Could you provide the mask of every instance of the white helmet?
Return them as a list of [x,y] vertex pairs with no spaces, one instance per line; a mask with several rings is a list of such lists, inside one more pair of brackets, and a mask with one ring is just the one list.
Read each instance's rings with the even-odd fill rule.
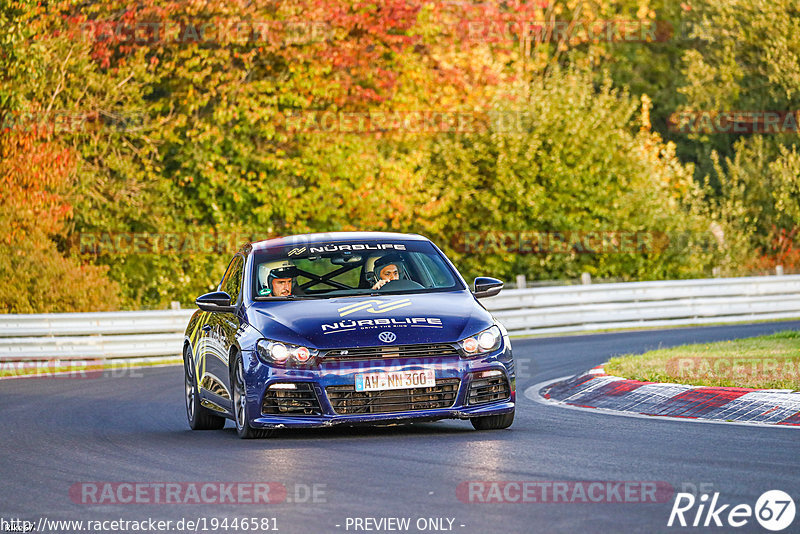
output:
[[293,278],[297,276],[297,268],[287,260],[279,260],[281,261],[270,262],[259,265],[258,270],[258,275],[261,286],[259,293],[260,296],[269,296],[272,292],[272,282],[276,279]]

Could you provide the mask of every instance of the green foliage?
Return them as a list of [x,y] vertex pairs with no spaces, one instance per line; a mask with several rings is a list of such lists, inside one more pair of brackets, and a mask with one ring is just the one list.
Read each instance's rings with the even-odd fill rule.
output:
[[43,134],[35,132],[27,133],[5,131],[0,136],[0,223],[5,232],[0,239],[0,312],[12,313],[59,312],[115,309],[119,304],[119,287],[105,277],[105,268],[82,264],[75,258],[61,256],[54,239],[63,236],[64,224],[71,214],[71,207],[66,201],[66,195],[74,181],[75,159],[73,154]]
[[[245,239],[314,231],[357,230],[415,231],[430,236],[453,256],[465,275],[492,274],[509,279],[521,272],[534,279],[574,278],[584,271],[599,277],[642,279],[705,276],[718,264],[734,275],[743,269],[741,259],[773,247],[777,229],[798,226],[800,160],[791,137],[675,134],[666,125],[671,112],[687,109],[799,109],[797,8],[790,1],[610,0],[499,3],[327,0],[302,0],[261,3],[215,0],[200,3],[108,0],[88,4],[70,0],[41,6],[29,0],[16,0],[0,5],[0,113],[69,112],[80,118],[79,127],[53,133],[59,145],[76,159],[61,194],[68,209],[54,227],[42,216],[36,234],[51,263],[44,272],[29,266],[40,280],[62,277],[108,289],[103,273],[118,284],[119,300],[106,299],[106,307],[163,307],[175,299],[187,305],[219,280],[231,253]],[[651,253],[549,254],[463,253],[458,244],[465,231],[632,232],[655,234]],[[420,110],[457,111],[495,118],[489,130],[470,133],[291,131],[285,117],[354,112],[407,112]],[[567,41],[532,42],[523,32],[491,38],[465,34],[470,21],[509,30],[522,20],[589,24],[605,20],[666,21],[675,29],[671,38],[657,42],[607,42],[576,33]],[[233,236],[225,246],[211,251],[79,254],[74,245],[84,233]],[[217,31],[208,40],[171,36],[138,40],[96,31],[106,25],[153,21],[224,28],[268,22],[265,33],[242,35]],[[85,277],[61,274],[58,255],[72,267],[84,264]],[[291,33],[298,21],[316,23],[313,34]],[[5,273],[25,272],[26,266],[6,258]],[[75,309],[94,308],[94,299],[74,303]],[[721,237],[697,243],[711,231]],[[47,306],[34,297],[30,309]]]
[[689,36],[695,40],[695,48],[684,51],[687,85],[680,91],[687,96],[689,105],[701,109],[734,109],[755,110],[796,109],[800,99],[800,42],[797,38],[800,27],[800,9],[794,0],[732,0],[725,2],[709,0],[691,1],[691,9],[685,14],[693,30]]
[[740,139],[734,146],[735,157],[721,162],[715,152],[712,156],[714,163],[714,177],[719,189],[718,196],[707,190],[708,211],[714,214],[725,233],[724,244],[726,262],[722,265],[728,274],[733,274],[750,269],[757,270],[764,269],[772,271],[775,265],[786,263],[772,250],[784,230],[800,227],[800,155],[794,147],[788,148],[773,138],[758,137]]
[[[800,27],[800,14],[797,3],[791,0],[766,1],[742,0],[723,2],[700,0],[691,3],[691,9],[685,12],[684,24],[689,29],[687,36],[690,40],[683,52],[683,85],[679,89],[686,99],[684,109],[699,111],[790,111],[800,109],[800,42],[797,38]],[[709,156],[713,150],[718,152],[723,160],[734,159],[739,134],[694,134],[694,156],[698,162],[699,176],[712,175],[713,158]],[[796,144],[796,135],[780,136],[781,144]]]
[[[425,170],[431,191],[444,200],[430,222],[439,241],[448,242],[462,232],[510,231],[515,232],[639,232],[670,236],[707,230],[707,223],[692,204],[695,193],[690,172],[675,157],[673,145],[663,145],[657,135],[637,130],[637,102],[627,94],[614,89],[607,83],[596,90],[590,73],[557,70],[526,88],[517,88],[497,101],[493,111],[495,128],[484,134],[447,137],[435,141]],[[501,247],[482,247],[475,253],[453,253],[459,266],[472,275],[490,273],[511,278],[518,272],[536,280],[579,276],[582,271],[598,276],[637,279],[701,276],[710,262],[710,253],[654,244],[649,253],[580,254],[577,250],[567,254],[505,254]],[[522,127],[504,128],[502,124]]]
[[800,107],[800,43],[796,37],[800,28],[800,11],[796,2],[785,0],[770,2],[755,0],[734,0],[726,3],[713,0],[695,0],[680,3],[664,2],[654,6],[660,19],[670,22],[676,28],[675,37],[661,44],[615,50],[611,71],[615,82],[628,85],[635,94],[647,93],[654,101],[653,126],[664,138],[675,142],[677,154],[683,162],[694,164],[696,182],[704,185],[705,213],[716,221],[716,234],[723,239],[718,264],[726,275],[773,271],[776,265],[794,266],[798,255],[794,242],[798,228],[797,212],[800,171],[797,165],[797,134],[682,132],[671,131],[667,120],[672,113],[685,111],[708,113],[746,111],[795,113]]
[[105,278],[106,268],[82,265],[76,259],[63,257],[54,244],[42,247],[26,239],[10,247],[0,242],[0,313],[43,313],[85,311],[109,311],[120,309],[119,286]]

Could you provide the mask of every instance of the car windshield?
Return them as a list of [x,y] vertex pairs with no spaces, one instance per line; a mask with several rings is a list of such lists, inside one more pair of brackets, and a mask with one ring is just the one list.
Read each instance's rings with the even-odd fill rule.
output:
[[442,256],[431,243],[423,241],[393,242],[328,242],[276,247],[254,252],[252,296],[256,300],[267,300],[279,298],[327,298],[358,295],[415,293],[464,289],[463,284]]

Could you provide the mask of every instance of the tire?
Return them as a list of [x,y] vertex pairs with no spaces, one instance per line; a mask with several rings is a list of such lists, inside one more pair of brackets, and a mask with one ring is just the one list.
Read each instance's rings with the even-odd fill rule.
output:
[[510,427],[514,420],[515,411],[505,414],[476,417],[471,418],[470,421],[475,429],[476,430],[493,430],[504,429]]
[[271,437],[276,432],[272,429],[255,429],[250,426],[246,414],[246,382],[242,357],[241,353],[237,353],[232,374],[232,380],[234,419],[238,436],[243,439],[257,439]]
[[208,409],[202,406],[195,376],[195,364],[188,345],[184,351],[185,401],[189,425],[192,430],[218,430],[223,428],[225,424],[225,418],[215,414]]

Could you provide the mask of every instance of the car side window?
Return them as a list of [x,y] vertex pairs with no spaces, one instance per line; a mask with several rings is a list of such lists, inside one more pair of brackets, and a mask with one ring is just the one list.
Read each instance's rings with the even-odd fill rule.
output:
[[221,283],[221,290],[227,292],[231,297],[231,303],[234,304],[238,302],[242,286],[242,279],[244,260],[243,256],[237,255],[231,262],[225,274]]

